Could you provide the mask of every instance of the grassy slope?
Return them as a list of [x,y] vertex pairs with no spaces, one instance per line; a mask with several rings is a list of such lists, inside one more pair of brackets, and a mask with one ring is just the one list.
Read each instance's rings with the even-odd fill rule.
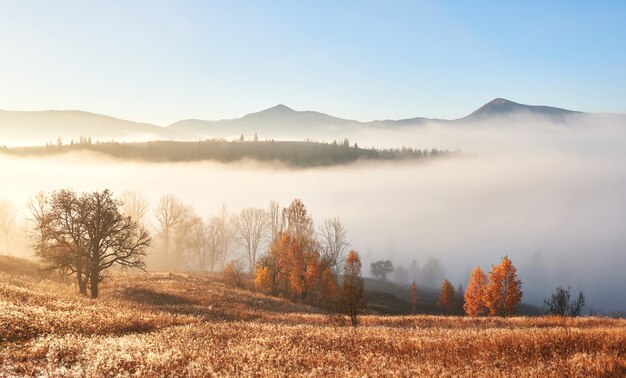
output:
[[542,376],[555,375],[620,376],[626,373],[626,321],[597,318],[569,319],[537,317],[533,318],[483,319],[431,316],[362,316],[362,326],[355,329],[338,325],[337,320],[318,313],[315,309],[224,285],[217,277],[180,274],[126,274],[113,277],[102,289],[102,298],[95,301],[76,296],[73,286],[41,277],[35,264],[0,256],[0,375],[105,376],[145,375],[150,376],[204,376],[214,373],[230,375],[383,375],[426,376],[448,374],[482,376],[509,374]]

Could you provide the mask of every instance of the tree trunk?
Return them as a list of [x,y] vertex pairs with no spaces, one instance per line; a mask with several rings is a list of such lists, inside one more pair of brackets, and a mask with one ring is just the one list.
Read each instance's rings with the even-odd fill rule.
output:
[[87,278],[83,272],[81,267],[79,263],[77,269],[76,275],[77,273],[77,282],[80,294],[87,296]]
[[96,274],[97,275],[92,275],[92,279],[90,281],[90,287],[91,297],[92,299],[96,299],[97,298],[99,293],[98,288],[98,275]]

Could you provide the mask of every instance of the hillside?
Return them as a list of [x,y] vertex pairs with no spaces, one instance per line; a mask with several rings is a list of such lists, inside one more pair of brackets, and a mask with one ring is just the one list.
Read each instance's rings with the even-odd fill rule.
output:
[[[102,286],[102,298],[93,300],[77,297],[73,286],[41,277],[32,262],[0,256],[0,376],[164,376],[181,375],[195,377],[211,375],[302,375],[325,376],[365,375],[438,376],[444,375],[479,376],[511,375],[536,376],[574,375],[585,376],[623,376],[626,372],[626,321],[601,318],[485,318],[481,319],[431,316],[361,316],[361,326],[355,329],[340,324],[339,319],[320,314],[312,308],[225,285],[216,276],[169,273],[117,274]],[[11,272],[23,263],[26,268]]]
[[45,144],[47,142],[56,142],[58,138],[62,138],[66,143],[72,139],[77,140],[82,136],[104,141],[113,140],[127,140],[175,139],[183,137],[180,133],[151,124],[135,122],[82,111],[60,111],[56,110],[40,111],[12,111],[0,110],[0,139],[2,144],[19,145]]

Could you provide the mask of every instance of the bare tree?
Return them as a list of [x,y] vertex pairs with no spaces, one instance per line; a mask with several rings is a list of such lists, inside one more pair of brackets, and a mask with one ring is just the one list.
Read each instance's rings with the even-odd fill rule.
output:
[[320,226],[321,242],[323,253],[322,257],[326,260],[333,271],[338,276],[342,269],[342,264],[345,258],[345,254],[349,243],[347,239],[347,232],[339,218],[331,218],[333,219],[328,219]]
[[0,252],[3,252],[9,254],[11,253],[12,243],[12,234],[14,234],[16,227],[17,210],[14,204],[7,200],[0,199]]
[[151,241],[148,231],[131,218],[123,215],[120,210],[121,202],[113,197],[109,189],[101,192],[88,193],[81,196],[81,200],[84,204],[86,212],[81,215],[81,222],[85,228],[88,241],[89,274],[91,297],[96,299],[99,294],[99,284],[106,276],[106,270],[114,265],[119,265],[123,267],[145,269],[145,264],[143,260],[146,254],[146,250]]
[[190,240],[193,229],[193,227],[197,217],[192,208],[181,204],[178,208],[178,211],[175,223],[173,224],[171,237],[176,267],[181,268],[183,265],[184,258],[188,251],[190,246]]
[[249,272],[253,273],[256,265],[257,253],[262,241],[266,236],[268,230],[269,222],[268,216],[265,210],[260,208],[247,208],[242,210],[240,214],[234,219],[237,235],[236,241],[247,251]]
[[234,236],[232,224],[227,210],[224,205],[217,214],[209,219],[206,227],[209,256],[208,263],[210,271],[215,272],[217,268],[221,266],[228,257],[233,247]]
[[150,201],[148,197],[143,192],[139,191],[124,191],[120,197],[122,202],[122,206],[121,210],[125,215],[129,216],[136,221],[145,226],[146,217],[150,210]]
[[313,221],[305,206],[300,199],[294,199],[288,208],[284,209],[283,213],[285,221],[286,230],[293,236],[298,239],[304,238],[311,239],[313,234]]
[[191,226],[189,244],[189,251],[192,257],[196,259],[199,270],[206,270],[208,262],[210,250],[209,245],[209,237],[206,223],[200,217],[196,217],[193,221]]
[[53,193],[48,197],[40,193],[28,203],[34,225],[32,233],[32,247],[36,255],[43,263],[46,270],[50,271],[57,270],[60,274],[70,276],[75,275],[78,289],[81,294],[87,295],[88,275],[88,250],[86,232],[82,219],[82,215],[85,211],[83,203],[75,192],[67,190],[61,190]]
[[282,212],[278,203],[274,201],[271,201],[268,208],[267,214],[268,214],[270,233],[271,240],[273,240],[283,231],[284,221],[283,212]]
[[172,234],[181,214],[183,210],[184,206],[178,199],[171,195],[166,195],[161,197],[156,206],[155,211],[155,217],[158,224],[157,231],[163,243],[164,254],[167,255],[170,253]]
[[88,283],[92,299],[99,296],[99,284],[106,276],[107,269],[115,265],[131,268],[144,268],[143,258],[151,240],[147,231],[131,218],[122,214],[120,210],[121,202],[113,197],[109,190],[78,195],[68,189],[53,193],[49,199],[42,196],[31,202],[30,206],[35,226],[33,246],[37,255],[48,267],[70,275],[76,274],[81,293],[85,293]]
[[543,301],[547,309],[547,313],[551,315],[564,316],[568,315],[576,317],[580,315],[585,304],[585,297],[582,291],[579,294],[576,300],[571,302],[570,286],[567,290],[561,287],[557,287],[556,292],[552,294],[550,298]]

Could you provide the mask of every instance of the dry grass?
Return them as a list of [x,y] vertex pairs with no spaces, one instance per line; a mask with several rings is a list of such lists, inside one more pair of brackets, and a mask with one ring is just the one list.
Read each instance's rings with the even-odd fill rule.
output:
[[430,316],[405,316],[399,317],[365,316],[359,328],[337,326],[331,319],[311,308],[224,285],[219,279],[210,276],[157,274],[125,275],[116,276],[103,287],[103,297],[96,301],[78,297],[71,286],[22,272],[22,275],[0,273],[0,376],[195,376],[224,375],[263,376],[272,375],[369,376],[626,376],[626,320],[598,318],[567,319],[544,317],[532,318],[482,319]]

